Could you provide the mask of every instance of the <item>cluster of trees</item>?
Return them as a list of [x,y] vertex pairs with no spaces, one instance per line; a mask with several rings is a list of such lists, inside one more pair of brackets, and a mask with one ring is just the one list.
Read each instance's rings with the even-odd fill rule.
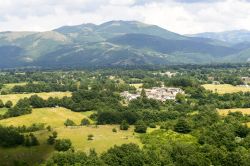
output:
[[77,85],[75,84],[65,84],[67,85],[55,83],[29,83],[25,85],[17,85],[12,88],[11,91],[15,93],[25,93],[23,92],[31,93],[48,92],[49,92],[62,91],[60,92],[70,91],[72,92],[77,90]]
[[4,104],[2,100],[0,100],[0,108],[5,108],[3,107],[10,108],[13,106],[13,103],[10,101],[8,101]]
[[32,146],[36,146],[39,145],[39,142],[35,135],[32,133],[29,134],[25,136],[24,145],[28,147]]
[[0,126],[0,146],[5,147],[13,147],[18,145],[22,145],[23,144],[25,140],[23,135],[19,133],[19,132],[16,128],[12,127],[6,127]]
[[[39,142],[35,135],[33,133],[25,134],[20,134],[25,131],[24,130],[22,127],[22,129],[13,127],[6,127],[0,126],[0,146],[3,147],[14,147],[19,145],[23,145],[28,147],[32,146],[36,146],[39,145]],[[25,132],[27,132],[26,130]]]
[[5,118],[11,117],[15,117],[27,114],[29,114],[33,111],[32,110],[29,100],[26,98],[24,99],[20,99],[14,107],[8,109],[8,111],[2,116]]

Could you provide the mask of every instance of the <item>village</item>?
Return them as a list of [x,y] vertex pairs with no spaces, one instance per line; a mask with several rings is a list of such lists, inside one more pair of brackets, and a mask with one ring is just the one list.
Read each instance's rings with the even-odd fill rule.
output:
[[[179,88],[169,87],[154,87],[150,89],[145,89],[145,91],[147,98],[152,99],[158,100],[162,102],[165,102],[167,100],[175,100],[177,94],[184,94],[184,92],[183,90]],[[140,87],[135,95],[127,91],[122,92],[120,95],[128,101],[130,101],[138,98],[142,95],[141,94],[142,89]]]

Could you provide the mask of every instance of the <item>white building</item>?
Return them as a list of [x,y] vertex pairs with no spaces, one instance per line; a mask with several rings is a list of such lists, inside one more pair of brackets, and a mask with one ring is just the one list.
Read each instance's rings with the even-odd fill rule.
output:
[[[163,102],[167,100],[175,100],[178,93],[183,94],[184,94],[184,91],[182,89],[178,88],[173,88],[159,87],[155,87],[151,89],[145,89],[146,96],[150,99],[153,99],[158,100]],[[121,96],[130,101],[134,99],[138,99],[136,98],[140,97],[141,90],[136,94],[132,94],[127,91],[121,93]]]

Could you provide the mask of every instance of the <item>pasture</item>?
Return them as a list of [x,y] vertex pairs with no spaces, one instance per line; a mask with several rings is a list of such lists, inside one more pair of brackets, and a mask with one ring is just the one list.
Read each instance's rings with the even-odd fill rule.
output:
[[20,126],[24,125],[29,126],[35,123],[42,123],[46,125],[50,125],[52,127],[60,127],[64,126],[64,124],[65,120],[69,118],[69,119],[73,120],[76,124],[80,124],[80,123],[83,118],[87,118],[86,116],[80,113],[70,111],[70,110],[63,108],[42,108],[40,109],[33,109],[32,114],[29,114],[17,117],[14,117],[6,119],[0,120],[0,125],[9,126],[11,125],[16,126]]
[[130,86],[133,86],[137,89],[142,88],[143,84],[142,83],[139,83],[135,84],[130,84]]
[[[115,145],[119,145],[127,143],[135,143],[140,145],[140,141],[137,133],[136,135],[133,131],[134,128],[132,127],[127,131],[123,131],[119,130],[119,126],[115,125],[101,125],[97,126],[83,126],[77,127],[59,128],[55,129],[58,133],[59,138],[66,138],[71,139],[72,143],[76,151],[77,150],[88,152],[89,150],[94,148],[97,152],[97,153],[101,153],[107,150]],[[90,134],[94,135],[93,140],[88,140],[88,135]],[[118,132],[113,132],[112,129],[116,127],[117,131]]]
[[250,115],[250,108],[237,108],[233,109],[218,109],[218,113],[222,116],[226,116],[229,112],[240,112],[245,115]]
[[[134,128],[133,126],[127,131],[120,131],[118,125],[101,125],[79,126],[65,127],[64,122],[67,118],[72,119],[76,124],[80,124],[81,119],[86,118],[86,115],[90,115],[91,112],[89,112],[85,115],[81,113],[72,112],[64,108],[46,108],[42,109],[34,109],[31,115],[25,115],[17,117],[0,120],[0,125],[4,125],[9,126],[9,125],[20,126],[25,125],[29,126],[35,123],[44,123],[53,127],[53,130],[58,132],[58,138],[66,138],[70,139],[75,150],[88,152],[89,150],[94,148],[99,154],[105,151],[111,147],[115,145],[120,145],[126,143],[135,143],[141,145],[138,135],[133,132]],[[0,163],[4,163],[4,165],[11,165],[10,162],[17,159],[26,161],[31,164],[43,161],[53,154],[54,150],[53,146],[47,145],[46,141],[48,137],[51,133],[46,130],[34,132],[40,142],[40,146],[31,147],[27,148],[22,146],[11,148],[6,149],[4,148],[0,148]],[[88,140],[88,137],[92,133],[94,137],[93,140]],[[117,129],[117,133],[112,131],[113,127]]]
[[228,84],[222,84],[218,85],[210,84],[203,84],[205,85],[201,85],[207,90],[209,90],[215,93],[222,94],[229,93],[244,92],[250,92],[250,88],[244,87],[235,86]]
[[8,110],[7,108],[0,108],[0,115],[4,115]]
[[1,89],[4,91],[9,91],[15,86],[23,86],[27,84],[27,82],[22,82],[20,83],[14,83],[4,84],[3,88]]
[[38,95],[38,96],[43,98],[44,99],[48,99],[50,97],[56,98],[54,97],[63,98],[65,96],[69,97],[73,94],[70,92],[44,92],[42,93],[37,93],[21,94],[12,94],[4,95],[0,95],[0,100],[2,100],[5,104],[8,101],[12,101],[14,105],[15,104],[19,101],[19,100],[24,98],[28,98],[33,95]]

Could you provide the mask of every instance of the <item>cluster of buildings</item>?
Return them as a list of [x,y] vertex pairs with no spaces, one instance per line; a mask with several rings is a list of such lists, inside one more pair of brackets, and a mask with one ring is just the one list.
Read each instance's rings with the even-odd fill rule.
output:
[[[158,100],[163,102],[167,100],[175,100],[177,94],[184,94],[184,92],[183,90],[179,88],[175,88],[159,87],[154,87],[151,89],[145,89],[145,91],[147,98],[152,99]],[[120,95],[126,99],[126,100],[130,101],[138,98],[140,95],[141,90],[139,90],[138,93],[134,94],[132,94],[127,91],[121,93]]]
[[154,73],[152,74],[157,75],[158,75],[158,74],[162,76],[166,76],[170,78],[176,76],[177,74],[178,73],[173,73],[169,71],[166,72]]

